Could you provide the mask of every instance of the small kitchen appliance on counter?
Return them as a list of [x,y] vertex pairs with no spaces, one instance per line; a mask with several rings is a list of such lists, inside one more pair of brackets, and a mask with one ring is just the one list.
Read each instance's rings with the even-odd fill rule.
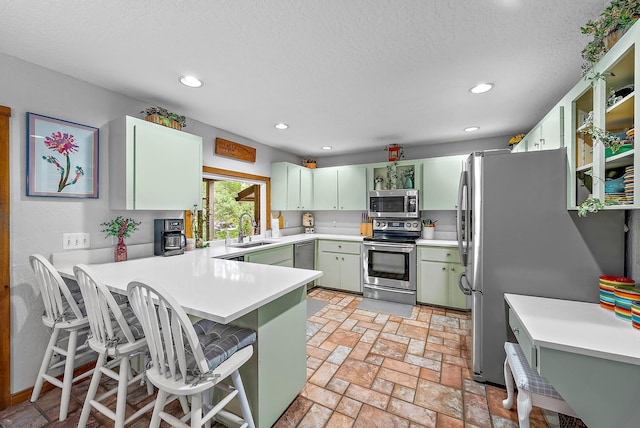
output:
[[186,237],[184,231],[184,219],[154,219],[154,255],[168,256],[182,254],[184,253],[186,245]]
[[302,224],[305,230],[305,233],[315,233],[314,224],[314,218],[312,214],[308,212],[303,214],[302,220]]

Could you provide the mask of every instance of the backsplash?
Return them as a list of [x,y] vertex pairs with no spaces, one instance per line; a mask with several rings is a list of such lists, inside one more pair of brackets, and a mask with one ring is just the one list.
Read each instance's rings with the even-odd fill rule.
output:
[[[362,216],[362,211],[310,211],[314,216],[315,233],[359,235],[360,231],[360,224]],[[435,239],[449,240],[453,240],[457,239],[456,228],[456,211],[442,210],[444,211],[421,211],[420,221],[430,219],[436,223]],[[296,228],[300,227],[303,212],[293,211],[282,212],[286,222],[285,229]]]

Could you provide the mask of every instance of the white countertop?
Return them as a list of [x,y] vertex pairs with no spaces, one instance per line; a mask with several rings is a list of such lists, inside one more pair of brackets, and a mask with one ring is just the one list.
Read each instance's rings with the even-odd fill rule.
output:
[[319,239],[362,242],[364,237],[357,235],[321,234],[317,233],[309,234],[302,234],[284,236],[277,238],[270,238],[256,239],[256,242],[264,241],[270,244],[249,248],[242,248],[234,246],[225,247],[224,245],[218,245],[202,249],[197,249],[193,251],[207,251],[208,257],[225,258],[229,258],[240,255],[271,248],[275,248],[279,246]]
[[537,347],[543,347],[633,364],[640,365],[640,330],[634,329],[629,321],[621,320],[611,311],[601,308],[599,304],[512,294],[505,294],[505,299]]
[[[114,263],[90,264],[89,269],[113,292],[125,293],[129,282],[135,280],[160,284],[175,297],[188,314],[222,323],[228,323],[322,276],[322,272],[318,271],[241,262],[212,258],[211,253],[215,253],[215,248],[185,252],[185,254],[167,257],[157,256]],[[57,267],[61,275],[68,278],[74,278],[72,266]]]
[[420,239],[417,241],[417,245],[422,246],[433,246],[454,247],[458,247],[458,241],[456,240],[447,240],[427,239]]

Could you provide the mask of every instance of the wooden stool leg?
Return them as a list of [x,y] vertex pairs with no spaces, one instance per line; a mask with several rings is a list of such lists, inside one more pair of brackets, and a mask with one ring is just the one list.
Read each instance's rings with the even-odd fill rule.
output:
[[506,358],[504,364],[504,371],[505,385],[507,392],[507,397],[502,403],[504,408],[511,409],[513,405],[514,399],[514,386],[512,374],[511,369],[508,362],[508,358]]

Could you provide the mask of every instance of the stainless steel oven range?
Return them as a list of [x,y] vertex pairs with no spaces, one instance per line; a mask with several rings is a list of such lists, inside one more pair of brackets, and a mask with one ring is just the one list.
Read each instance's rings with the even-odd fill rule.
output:
[[373,220],[373,237],[365,237],[363,243],[363,297],[414,305],[416,301],[417,271],[416,240],[420,238],[421,230],[420,222],[416,220],[382,219]]

